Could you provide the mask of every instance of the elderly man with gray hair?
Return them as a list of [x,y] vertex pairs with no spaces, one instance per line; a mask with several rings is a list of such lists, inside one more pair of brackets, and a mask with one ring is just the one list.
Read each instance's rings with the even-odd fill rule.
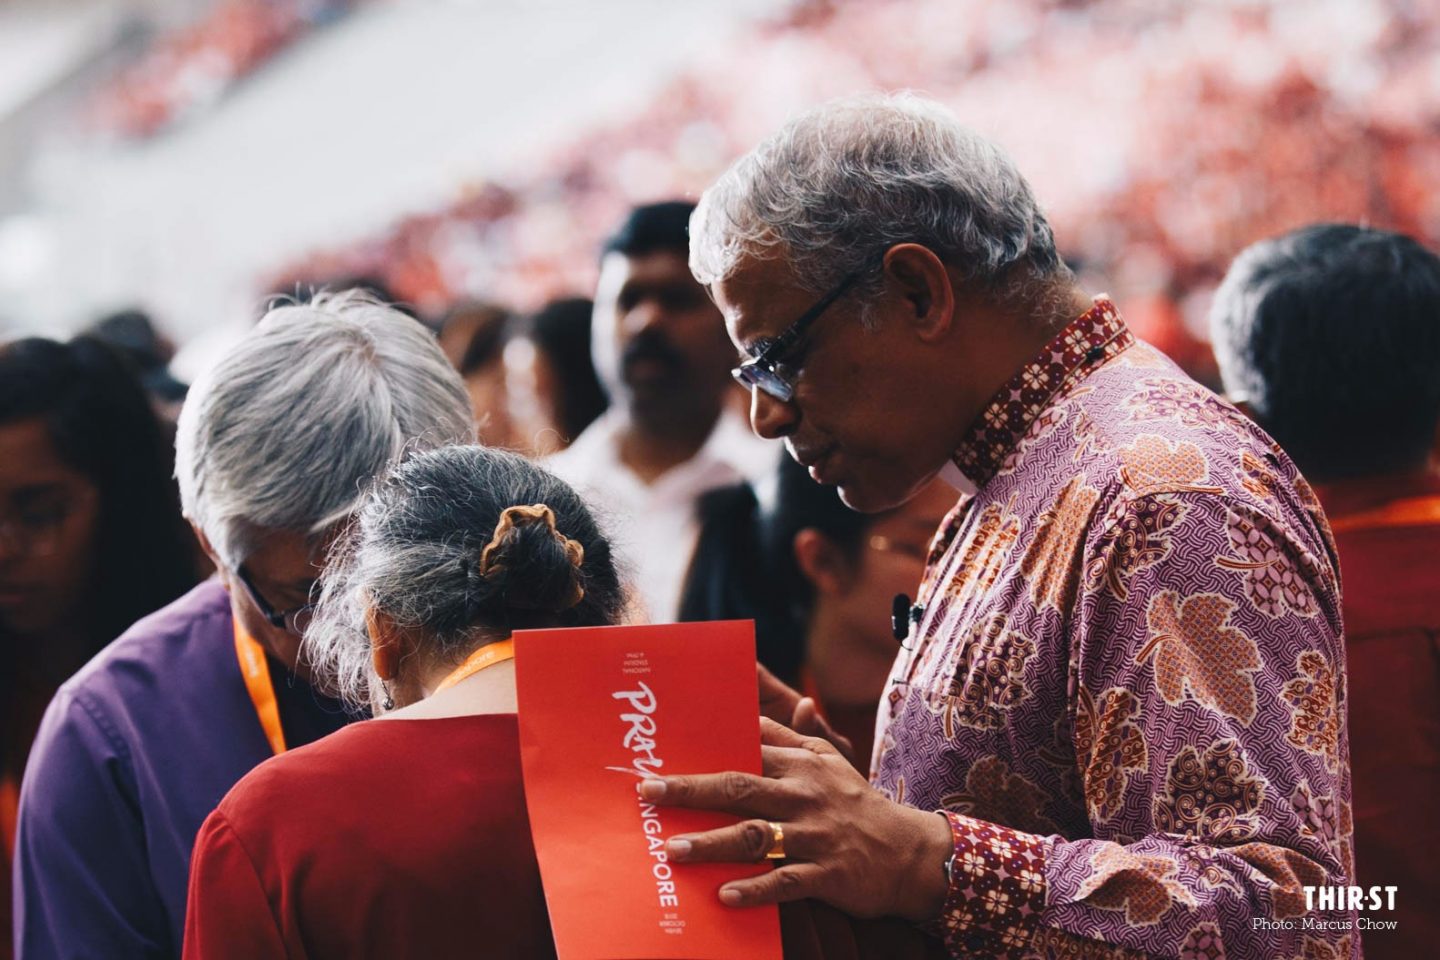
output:
[[348,719],[339,704],[311,689],[298,642],[311,611],[311,590],[329,544],[357,505],[367,481],[409,450],[473,440],[474,428],[467,392],[428,331],[402,313],[353,292],[272,308],[250,335],[191,389],[177,427],[177,472],[184,510],[218,575],[130,629],[62,687],[48,709],[24,778],[16,847],[16,944],[26,960],[56,957],[156,958],[180,956],[191,850],[200,825],[232,785],[262,760],[335,731]]
[[1339,581],[1319,506],[1291,461],[1260,429],[1130,332],[1109,298],[1085,296],[1064,264],[1029,186],[1006,156],[935,103],[904,95],[836,103],[798,118],[736,163],[703,197],[691,223],[691,268],[713,295],[743,361],[734,376],[752,392],[751,422],[859,511],[900,505],[935,475],[949,479],[959,500],[934,540],[916,604],[896,611],[901,643],[879,714],[868,785],[828,740],[809,700],[762,673],[764,776],[734,773],[656,778],[638,787],[652,802],[733,811],[740,824],[667,841],[674,862],[777,859],[777,870],[722,886],[718,897],[734,907],[813,896],[859,916],[892,915],[930,924],[954,956],[1359,956],[1344,900],[1310,928],[1294,920],[1352,881]]

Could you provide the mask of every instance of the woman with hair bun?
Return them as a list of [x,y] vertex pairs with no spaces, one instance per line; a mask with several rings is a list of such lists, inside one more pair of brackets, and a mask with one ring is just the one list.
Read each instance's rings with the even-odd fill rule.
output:
[[623,596],[607,541],[573,489],[522,457],[479,446],[454,446],[419,454],[398,466],[370,492],[323,574],[319,605],[305,640],[317,675],[353,706],[371,705],[378,717],[267,761],[240,781],[205,822],[194,850],[184,951],[186,958],[545,957],[555,955],[522,790],[511,632],[521,628],[610,625],[621,619]]

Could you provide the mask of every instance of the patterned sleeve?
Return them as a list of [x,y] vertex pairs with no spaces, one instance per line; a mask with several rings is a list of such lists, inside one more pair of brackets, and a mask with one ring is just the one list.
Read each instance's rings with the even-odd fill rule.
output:
[[1353,913],[1307,911],[1306,887],[1349,884],[1353,871],[1338,583],[1313,529],[1299,512],[1205,491],[1179,490],[1119,500],[1085,545],[1081,592],[1072,626],[1071,699],[1075,772],[1092,823],[1092,839],[1046,838],[949,812],[956,848],[952,885],[942,922],[951,954],[1011,957],[1264,957],[1349,960],[1354,948]]

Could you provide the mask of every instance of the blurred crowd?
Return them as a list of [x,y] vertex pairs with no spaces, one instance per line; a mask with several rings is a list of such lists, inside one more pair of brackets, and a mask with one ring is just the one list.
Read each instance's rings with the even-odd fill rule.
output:
[[[691,248],[707,210],[679,200],[634,207],[594,254],[596,286],[530,311],[466,300],[434,316],[409,304],[379,276],[315,276],[270,306],[246,338],[191,386],[168,373],[174,346],[141,310],[113,313],[66,342],[33,337],[0,345],[0,800],[16,957],[457,956],[454,934],[484,915],[481,955],[546,956],[551,949],[514,752],[513,695],[475,655],[527,626],[754,619],[762,691],[785,700],[779,720],[826,741],[895,806],[925,804],[926,777],[891,774],[927,751],[956,773],[926,809],[946,808],[959,845],[965,823],[997,822],[1031,835],[1109,843],[1113,869],[1064,888],[1078,919],[1046,928],[1107,956],[1274,956],[1220,897],[1267,909],[1306,886],[1398,885],[1400,931],[1363,938],[1370,957],[1413,956],[1440,931],[1423,913],[1440,889],[1424,865],[1440,837],[1424,813],[1440,793],[1440,260],[1414,239],[1371,227],[1320,223],[1235,250],[1209,316],[1227,404],[1123,330],[1124,303],[1074,298],[1064,263],[1022,262],[1047,284],[1037,368],[1022,349],[969,410],[993,444],[1014,428],[1015,448],[907,476],[898,494],[876,477],[958,437],[912,415],[984,384],[956,361],[954,376],[921,376],[873,345],[828,369],[792,350],[830,342],[828,325],[888,329],[854,305],[890,289],[923,320],[949,276],[955,317],[1021,313],[936,239],[890,239],[886,263],[829,278],[736,280]],[[1220,729],[1238,753],[1222,755],[1173,736],[1200,772],[1231,762],[1228,807],[1190,822],[1124,797],[1130,777],[1146,776],[1145,717],[1119,678],[1086,688],[1105,650],[1171,615],[1189,647],[1160,630],[1134,662],[1154,656],[1158,706],[1189,709],[1175,729]],[[782,914],[788,955],[1013,955],[953,904],[961,860],[949,860],[941,928],[896,924],[817,887],[807,895],[854,918],[846,953],[830,948],[829,914]],[[945,754],[956,737],[1003,727],[1012,710],[1044,701],[1020,679],[1045,624],[1078,650],[1044,731],[1014,733],[1010,760]],[[1032,536],[1097,563],[1069,575],[1016,567],[1037,592],[977,623],[971,646],[919,657],[913,649],[1007,584],[1010,546]],[[1049,511],[1024,518],[1025,487],[989,506],[984,494],[1031,469],[1065,482],[1112,455],[1145,508],[1070,484]],[[1025,391],[1106,391],[1105,370],[1136,378],[1109,408],[1128,425],[1153,408],[1177,431],[1132,435]],[[912,676],[949,656],[954,687],[927,702],[946,735],[936,748],[904,739]],[[1062,753],[1080,781],[1080,826],[1018,771],[1064,731]],[[1208,547],[1181,544],[1214,495],[1237,555],[1145,580]],[[1280,941],[1284,956],[1360,957],[1360,934]],[[1312,725],[1266,727],[1265,701],[1320,704]],[[1125,803],[1186,849],[1147,847],[1142,829],[1109,830]],[[956,356],[1007,357],[1022,333],[976,334]],[[1196,844],[1248,849],[1225,867],[1175,865]],[[1183,904],[1195,921],[1139,924],[1144,897]],[[876,437],[865,461],[839,441],[809,446],[813,420],[840,436]],[[484,715],[485,725],[371,723],[394,710],[415,719]],[[720,193],[707,199],[711,231],[737,222]],[[1264,756],[1257,739],[1293,743],[1297,760]],[[1248,601],[1214,583],[1237,570],[1247,577]],[[487,756],[485,778],[447,773],[449,767]],[[1214,620],[1203,641],[1185,633],[1190,616]],[[1227,617],[1248,602],[1250,641]],[[917,371],[949,368],[912,345]],[[484,856],[465,861],[466,837],[485,837]],[[1230,431],[1210,449],[1197,435],[1217,424]],[[394,842],[330,844],[379,831]],[[1007,631],[1033,606],[1029,638]],[[1070,364],[1066,330],[1087,341]],[[1165,793],[1157,734],[1148,745]]]

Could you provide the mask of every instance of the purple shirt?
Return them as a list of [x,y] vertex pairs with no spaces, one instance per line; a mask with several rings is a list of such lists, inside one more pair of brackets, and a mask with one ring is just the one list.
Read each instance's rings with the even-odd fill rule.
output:
[[[234,784],[272,754],[238,667],[228,594],[212,579],[132,627],[62,686],[47,710],[29,759],[22,788],[15,856],[15,935],[19,958],[175,958],[181,953],[190,854],[201,823]],[[338,702],[319,696],[272,659],[270,666],[287,745],[299,746],[340,728],[347,720]]]
[[872,780],[894,798],[921,809],[944,809],[951,822],[956,858],[941,928],[952,954],[977,956],[1349,959],[1360,954],[1352,911],[1307,909],[1305,888],[1349,883],[1354,872],[1340,595],[1333,545],[1319,503],[1284,452],[1251,422],[1132,335],[1104,299],[1060,333],[996,395],[953,457],[965,494],[936,537],[920,594],[923,616],[898,660],[880,712]]

